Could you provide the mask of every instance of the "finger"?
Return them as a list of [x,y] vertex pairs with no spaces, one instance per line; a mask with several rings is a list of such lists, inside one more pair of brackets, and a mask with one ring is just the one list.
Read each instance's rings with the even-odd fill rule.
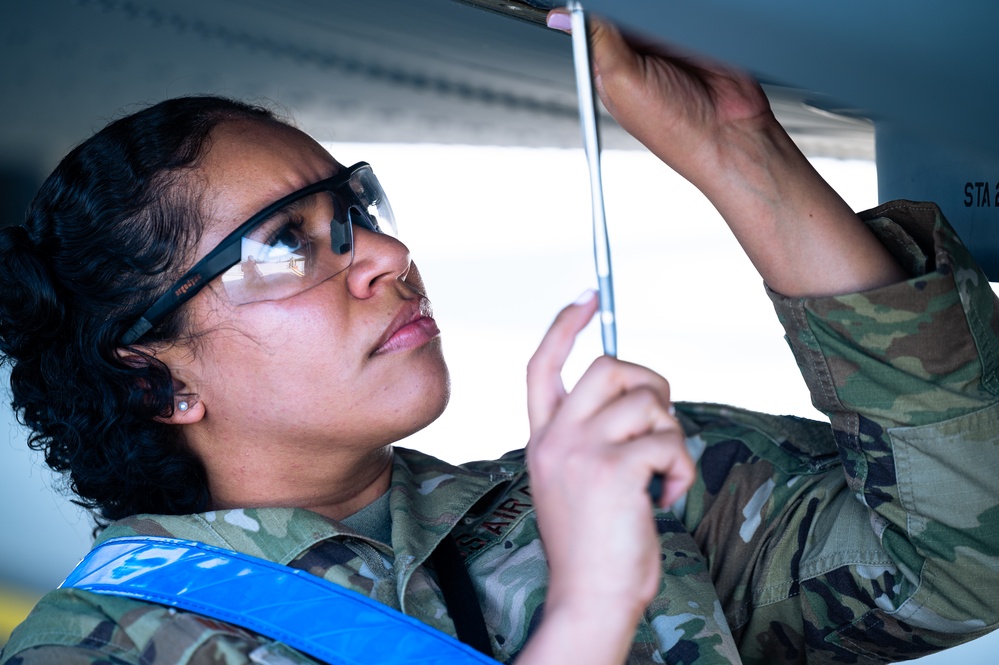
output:
[[[621,53],[622,46],[627,50],[627,42],[622,35],[619,30],[614,24],[596,17],[588,11],[586,15],[590,31],[590,42],[594,49],[593,57],[596,57],[597,44],[600,43],[601,51],[605,48],[613,48],[615,53]],[[550,10],[547,15],[546,22],[548,27],[568,34],[572,34],[572,23],[569,11],[563,7]],[[608,42],[603,41],[608,37],[612,40]]]
[[594,84],[602,99],[607,100],[603,90],[604,77],[613,78],[619,78],[622,74],[634,72],[638,66],[638,54],[615,24],[589,14],[589,22],[591,53],[594,71]]
[[668,408],[670,401],[670,389],[668,381],[657,373],[646,367],[606,356],[601,356],[594,360],[577,383],[563,406],[561,416],[572,421],[588,420],[619,396],[640,388],[652,391],[664,408]]
[[696,478],[696,466],[689,453],[684,442],[682,453],[671,456],[665,468],[660,470],[664,480],[664,486],[658,506],[662,508],[667,508],[677,503],[691,488]]
[[671,415],[669,403],[663,401],[661,393],[646,386],[641,386],[636,389],[630,390],[607,404],[588,421],[585,427],[589,439],[597,445],[622,443],[658,431],[666,431],[679,429],[679,422]]
[[[644,54],[651,54],[674,58],[690,59],[696,59],[695,55],[680,48],[647,38],[634,32],[623,31],[615,24],[588,12],[587,16],[590,24],[591,44],[608,36],[613,40],[609,42],[601,42],[601,51],[605,46],[613,49],[613,52],[622,53],[625,46],[629,49]],[[571,19],[567,8],[556,8],[549,11],[546,21],[549,28],[571,34]]]
[[[635,53],[629,45],[628,41],[614,24],[595,17],[590,13],[586,13],[590,34],[591,60],[593,64],[594,83],[598,93],[606,105],[610,101],[604,93],[602,82],[602,75],[614,76],[623,68],[635,68],[637,64]],[[571,20],[568,11],[562,7],[550,11],[547,17],[548,27],[571,34]]]
[[573,346],[576,336],[590,321],[597,309],[598,303],[595,291],[589,290],[574,303],[561,310],[548,330],[528,364],[527,371],[528,414],[532,435],[546,426],[551,420],[566,394],[560,373]]
[[571,20],[568,10],[564,7],[559,7],[549,11],[546,18],[546,23],[549,28],[567,33],[571,33]]
[[630,441],[619,446],[623,464],[632,465],[636,479],[630,482],[628,486],[642,491],[643,495],[654,474],[662,474],[664,481],[664,489],[659,503],[660,507],[667,507],[675,503],[689,490],[695,479],[695,465],[687,449],[682,429],[678,426],[672,429],[657,431]]
[[662,450],[670,456],[678,454],[672,461],[667,473],[658,471],[643,485],[655,504],[664,508],[673,505],[692,485],[694,478],[694,465],[686,446],[684,433],[671,404],[663,404],[653,391],[644,388],[640,388],[624,395],[610,404],[585,426],[587,432],[596,435],[588,441],[627,447],[631,442],[644,439],[658,441],[658,445],[675,447],[679,453]]

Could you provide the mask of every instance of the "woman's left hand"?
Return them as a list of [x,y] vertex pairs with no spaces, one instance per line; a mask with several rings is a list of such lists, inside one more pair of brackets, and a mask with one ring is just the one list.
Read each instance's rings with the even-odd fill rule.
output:
[[[682,53],[665,45],[638,39],[624,34],[612,23],[591,15],[589,19],[595,86],[604,104],[620,125],[670,166],[698,187],[705,178],[717,177],[718,151],[734,140],[735,133],[756,134],[763,126],[774,123],[768,99],[755,79],[746,73],[709,60]],[[567,23],[565,9],[555,9],[548,15],[557,27]]]
[[577,335],[598,309],[595,293],[587,300],[562,309],[528,366],[528,406],[531,436],[527,449],[532,495],[551,574],[543,625],[558,634],[558,626],[572,626],[574,646],[586,651],[583,661],[559,656],[563,662],[618,662],[626,654],[639,617],[659,589],[661,554],[647,488],[654,473],[665,475],[664,505],[676,501],[693,483],[694,466],[686,448],[684,434],[670,407],[669,386],[665,379],[649,369],[605,356],[596,359],[570,392],[564,388],[560,374]]
[[[671,167],[702,191],[719,211],[770,288],[790,297],[831,295],[864,291],[905,279],[906,275],[892,257],[832,188],[819,175],[776,120],[761,86],[749,74],[704,58],[682,54],[667,46],[651,43],[623,34],[614,24],[591,15],[590,26],[596,86],[606,107],[622,126]],[[561,30],[569,26],[564,8],[549,12],[549,24]]]

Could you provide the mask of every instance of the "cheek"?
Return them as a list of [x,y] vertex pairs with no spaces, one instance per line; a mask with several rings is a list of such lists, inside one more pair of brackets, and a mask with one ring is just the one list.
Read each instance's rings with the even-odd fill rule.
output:
[[234,396],[255,392],[273,395],[279,392],[291,399],[309,399],[319,384],[329,388],[351,381],[358,368],[358,356],[342,316],[337,316],[327,308],[309,307],[306,298],[293,298],[282,301],[264,302],[232,307],[226,304],[217,308],[213,317],[205,317],[205,323],[210,324],[204,337],[202,353],[212,366],[210,381],[218,394]]
[[303,354],[320,353],[331,344],[341,342],[349,338],[347,332],[348,320],[339,290],[329,282],[289,298],[238,305],[230,304],[223,293],[213,292],[207,300],[200,317],[205,331],[228,333],[231,341],[242,336],[244,346],[255,348],[259,353],[294,356]]

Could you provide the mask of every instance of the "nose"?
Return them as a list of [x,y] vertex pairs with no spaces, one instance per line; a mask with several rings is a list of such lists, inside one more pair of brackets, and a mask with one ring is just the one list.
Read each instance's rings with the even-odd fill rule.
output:
[[366,229],[357,225],[353,226],[354,256],[352,264],[348,269],[347,280],[348,289],[353,296],[361,299],[371,297],[381,285],[405,280],[409,273],[412,264],[409,250],[402,242],[391,236]]

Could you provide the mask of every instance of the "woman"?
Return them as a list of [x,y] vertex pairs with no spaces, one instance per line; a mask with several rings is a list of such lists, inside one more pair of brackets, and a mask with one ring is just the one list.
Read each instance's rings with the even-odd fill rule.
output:
[[[438,543],[456,543],[484,618],[488,651],[499,661],[538,662],[860,662],[909,657],[974,637],[996,624],[996,601],[968,590],[996,581],[996,486],[995,309],[987,284],[938,213],[926,206],[889,206],[862,222],[815,173],[776,123],[758,86],[742,74],[628,43],[612,26],[597,25],[593,40],[600,96],[623,126],[707,195],[723,215],[768,284],[816,403],[830,413],[834,427],[704,405],[671,405],[667,382],[646,368],[599,358],[569,393],[558,376],[576,334],[597,310],[592,294],[560,312],[528,367],[530,440],[525,452],[457,468],[390,445],[438,417],[448,398],[448,379],[428,301],[406,248],[390,235],[389,209],[368,167],[339,165],[309,137],[254,108],[214,98],[174,99],[113,123],[69,155],[38,193],[25,227],[3,230],[2,348],[12,365],[14,404],[54,468],[69,472],[75,492],[109,524],[98,539],[167,536],[234,550],[313,573],[453,634],[464,615],[441,596],[450,578],[462,574],[437,556]],[[70,588],[51,593],[11,639],[3,663],[91,663],[314,662],[276,639],[194,613]],[[664,506],[687,494],[679,519],[661,510],[650,519],[646,485],[655,472],[668,478]],[[966,483],[952,495],[931,486],[961,478]],[[555,12],[549,22],[564,30],[564,14]]]

